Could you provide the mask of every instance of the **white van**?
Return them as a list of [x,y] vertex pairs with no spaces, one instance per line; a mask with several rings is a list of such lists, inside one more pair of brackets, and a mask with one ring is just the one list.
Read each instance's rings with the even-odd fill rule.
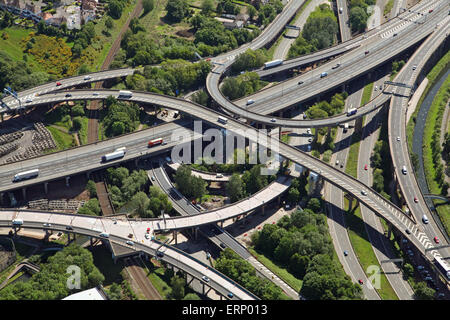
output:
[[424,214],[422,218],[423,223],[428,224],[429,222],[429,221],[426,215]]

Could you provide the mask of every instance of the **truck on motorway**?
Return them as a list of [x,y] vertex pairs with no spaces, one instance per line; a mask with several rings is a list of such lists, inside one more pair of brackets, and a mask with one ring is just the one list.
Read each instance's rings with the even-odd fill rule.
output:
[[115,151],[115,152],[119,151],[123,151],[125,155],[126,151],[126,147],[119,147],[121,148],[117,148]]
[[163,139],[161,138],[157,138],[159,139],[154,139],[149,141],[148,143],[148,147],[152,147],[156,145],[162,144],[163,143]]
[[13,225],[23,225],[23,220],[21,219],[13,219],[12,222]]
[[264,63],[264,67],[265,69],[277,66],[282,64],[284,60],[278,59]]
[[227,124],[227,121],[229,121],[225,118],[221,116],[218,117],[218,122],[219,122],[223,124]]
[[131,91],[121,90],[119,92],[119,97],[126,98],[130,98],[132,97],[132,93]]
[[32,169],[34,170],[30,170],[18,173],[14,176],[13,181],[13,182],[17,182],[26,179],[28,179],[36,177],[39,175],[39,169]]
[[448,281],[449,279],[450,281],[450,268],[443,259],[439,257],[435,257],[435,261],[437,266],[444,275],[446,275]]
[[119,150],[121,151],[115,151],[111,153],[107,154],[106,154],[102,157],[102,161],[105,162],[124,157],[125,153],[123,150]]
[[357,113],[357,108],[350,108],[347,112],[347,116],[349,116],[353,115]]

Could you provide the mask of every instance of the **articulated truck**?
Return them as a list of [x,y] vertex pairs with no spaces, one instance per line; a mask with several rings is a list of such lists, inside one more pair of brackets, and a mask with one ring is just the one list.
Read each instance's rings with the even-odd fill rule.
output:
[[13,182],[17,182],[22,180],[29,179],[33,178],[38,176],[39,172],[39,170],[38,169],[35,169],[31,170],[18,173],[14,176],[13,181]]
[[284,60],[278,59],[264,63],[264,67],[265,69],[274,67],[282,64]]
[[130,91],[120,90],[119,92],[119,96],[117,97],[122,98],[131,98],[132,96],[132,92]]
[[105,162],[106,162],[117,159],[124,157],[125,153],[125,151],[123,150],[115,150],[114,152],[107,154],[106,153],[103,157],[102,155],[102,161]]

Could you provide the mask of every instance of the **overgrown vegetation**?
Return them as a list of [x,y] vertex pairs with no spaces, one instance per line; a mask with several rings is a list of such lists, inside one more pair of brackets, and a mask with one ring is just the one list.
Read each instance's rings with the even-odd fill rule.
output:
[[221,88],[222,93],[231,100],[234,100],[245,96],[250,95],[258,91],[264,87],[268,84],[268,82],[260,80],[258,75],[253,72],[248,72],[235,77],[229,77],[225,79]]
[[367,21],[369,17],[368,10],[367,10],[369,6],[375,5],[376,1],[374,0],[349,0],[349,6],[350,10],[349,17],[350,26],[353,33],[364,32],[367,27]]
[[338,27],[337,20],[332,10],[328,4],[321,4],[311,13],[306,22],[300,36],[296,40],[289,50],[288,54],[288,58],[293,58],[302,55],[311,53],[331,46],[336,43],[337,39]]

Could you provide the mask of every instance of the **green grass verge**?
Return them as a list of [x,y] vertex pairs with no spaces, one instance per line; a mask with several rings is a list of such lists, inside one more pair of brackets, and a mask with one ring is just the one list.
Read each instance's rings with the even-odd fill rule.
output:
[[386,4],[384,8],[384,10],[383,14],[386,16],[390,13],[392,9],[394,4],[394,0],[389,0]]
[[360,106],[362,106],[366,104],[370,101],[374,84],[372,81],[371,83],[367,84],[364,88],[363,92]]
[[284,268],[279,266],[266,257],[262,254],[258,253],[252,246],[247,249],[251,252],[251,254],[255,256],[258,261],[260,262],[271,271],[295,290],[299,292],[302,286],[302,280],[298,279],[291,274],[288,270]]
[[354,132],[351,138],[352,144],[351,144],[349,152],[345,170],[346,173],[356,178],[357,177],[358,159],[360,143],[361,135],[359,132]]
[[84,145],[88,143],[88,123],[89,119],[87,117],[83,117],[82,120],[82,124],[81,128],[78,133],[81,145]]
[[74,137],[70,134],[61,131],[55,128],[50,126],[45,127],[49,130],[53,137],[56,143],[57,147],[56,146],[56,151],[59,151],[71,148],[71,147],[75,146],[75,142]]
[[398,298],[381,268],[379,264],[370,242],[365,228],[365,224],[362,218],[359,205],[354,200],[353,204],[353,208],[352,212],[348,212],[349,205],[347,198],[344,198],[344,208],[348,213],[345,216],[349,238],[353,248],[364,271],[367,273],[366,270],[373,265],[380,267],[380,288],[376,289],[378,293],[383,300],[398,300]]
[[408,122],[406,130],[407,132],[408,145],[410,154],[412,151],[412,145],[413,135],[415,124],[414,118],[415,119],[419,111],[425,97],[431,88],[435,83],[441,74],[447,69],[450,64],[450,51],[444,55],[427,75],[428,83],[423,93],[416,106],[416,108],[409,121]]
[[149,279],[153,285],[159,293],[164,299],[165,300],[169,299],[169,297],[172,291],[172,289],[169,284],[165,281],[163,280],[164,274],[164,270],[162,267],[151,270],[148,276]]

